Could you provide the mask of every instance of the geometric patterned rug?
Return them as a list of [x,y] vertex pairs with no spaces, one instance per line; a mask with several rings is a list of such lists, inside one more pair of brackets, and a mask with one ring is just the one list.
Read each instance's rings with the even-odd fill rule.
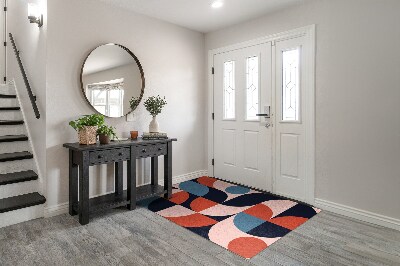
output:
[[247,259],[251,258],[317,214],[321,210],[310,206],[267,193],[265,193],[210,177],[204,176],[193,180],[174,185],[172,199],[157,198],[145,203],[148,209],[169,220]]

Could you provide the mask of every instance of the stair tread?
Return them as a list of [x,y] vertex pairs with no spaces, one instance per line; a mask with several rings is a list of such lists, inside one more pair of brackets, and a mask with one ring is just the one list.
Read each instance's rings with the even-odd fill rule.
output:
[[33,154],[27,151],[22,152],[6,153],[0,154],[0,162],[12,161],[17,160],[29,159],[33,158]]
[[16,183],[29,181],[36,180],[38,179],[38,175],[32,170],[30,170],[26,171],[16,172],[4,174],[0,174],[0,185],[6,185]]
[[22,120],[0,120],[0,125],[15,125],[24,124],[24,121]]
[[20,141],[24,141],[28,140],[28,137],[25,135],[3,135],[5,136],[0,136],[0,143],[3,142],[9,142]]
[[8,94],[0,94],[0,98],[16,98],[16,95]]
[[0,111],[16,111],[20,110],[20,107],[14,106],[16,107],[0,107]]
[[12,197],[3,199],[0,199],[0,213],[2,213],[16,210],[20,209],[34,206],[38,205],[43,204],[46,202],[46,198],[35,191],[34,193],[31,193]]

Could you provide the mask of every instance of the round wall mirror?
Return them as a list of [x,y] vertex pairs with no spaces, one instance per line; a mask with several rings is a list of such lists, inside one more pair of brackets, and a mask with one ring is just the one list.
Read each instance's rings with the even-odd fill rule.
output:
[[98,47],[91,51],[85,60],[82,67],[81,74],[81,80],[82,90],[86,100],[96,111],[108,117],[121,117],[131,112],[130,100],[134,97],[140,102],[144,92],[145,84],[144,73],[141,64],[135,55],[127,48],[118,44],[106,44]]

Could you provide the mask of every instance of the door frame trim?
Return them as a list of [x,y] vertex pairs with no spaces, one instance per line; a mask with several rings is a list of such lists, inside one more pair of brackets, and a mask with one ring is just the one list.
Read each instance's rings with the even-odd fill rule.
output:
[[[213,49],[208,51],[208,100],[207,126],[208,158],[207,162],[208,174],[214,177],[214,166],[211,164],[214,157],[214,121],[211,116],[214,112],[214,76],[211,70],[214,66],[214,56],[222,53],[236,50],[269,42],[273,44],[277,41],[281,41],[298,37],[305,37],[309,53],[306,57],[306,75],[305,82],[307,89],[304,94],[304,96],[309,104],[306,105],[305,115],[306,127],[305,141],[306,153],[305,165],[306,171],[306,192],[306,203],[314,204],[315,196],[315,129],[315,51],[315,24],[307,26],[247,41],[219,48]],[[272,135],[272,139],[273,143],[272,148],[272,192],[275,193],[275,171],[274,167],[276,151],[275,150],[275,126]],[[272,82],[273,90],[275,90],[275,81],[276,77],[273,70]],[[274,49],[273,47],[272,59],[275,61]],[[275,119],[271,122],[275,124]]]

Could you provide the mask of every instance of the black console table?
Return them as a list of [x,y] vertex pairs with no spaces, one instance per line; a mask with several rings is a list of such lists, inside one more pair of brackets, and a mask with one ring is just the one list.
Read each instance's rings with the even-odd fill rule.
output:
[[[172,193],[172,142],[177,139],[153,140],[139,140],[117,141],[107,144],[81,145],[78,143],[66,143],[62,146],[69,149],[69,211],[70,215],[75,215],[79,214],[79,222],[84,225],[89,223],[89,213],[110,208],[114,208],[122,206],[127,206],[130,211],[136,208],[136,201],[155,196],[160,195],[170,198]],[[111,194],[89,199],[89,166],[104,164],[110,163],[115,163],[115,192]],[[136,159],[151,157],[151,184],[138,187],[136,187]],[[158,156],[164,155],[164,187],[158,185]],[[122,165],[123,161],[127,161],[127,190],[123,191],[123,169]],[[78,191],[78,181],[79,183],[79,194]]]

